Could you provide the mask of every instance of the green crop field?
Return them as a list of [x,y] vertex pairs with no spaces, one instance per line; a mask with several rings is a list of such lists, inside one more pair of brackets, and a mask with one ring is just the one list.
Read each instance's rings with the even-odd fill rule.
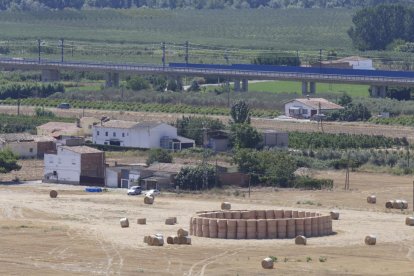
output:
[[[249,91],[261,92],[286,93],[298,93],[300,94],[302,90],[302,86],[301,82],[279,81],[268,81],[264,82],[249,83]],[[365,85],[334,84],[318,83],[317,82],[316,87],[317,94],[332,93],[341,93],[345,92],[349,95],[353,97],[368,97],[369,95],[368,90],[369,86]]]
[[142,62],[161,62],[160,42],[167,42],[167,62],[183,60],[184,51],[182,46],[187,39],[190,43],[190,62],[211,62],[224,63],[224,53],[228,54],[230,62],[249,62],[259,51],[300,51],[300,55],[317,58],[320,49],[336,49],[339,54],[352,50],[351,41],[345,32],[351,25],[351,20],[354,10],[344,9],[298,9],[276,10],[268,9],[246,10],[163,10],[135,9],[133,10],[106,10],[27,12],[0,12],[0,23],[0,45],[8,50],[2,51],[4,55],[31,57],[37,57],[37,39],[42,39],[42,54],[44,58],[58,59],[60,52],[58,39],[65,38],[65,51],[66,59],[79,60],[96,60]]

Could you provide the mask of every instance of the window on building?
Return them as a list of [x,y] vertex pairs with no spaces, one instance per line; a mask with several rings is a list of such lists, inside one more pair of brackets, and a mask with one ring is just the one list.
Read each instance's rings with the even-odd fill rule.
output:
[[125,137],[125,133],[122,133],[122,137]]
[[97,136],[101,135],[100,134],[99,130],[98,132],[97,130]]
[[308,110],[306,109],[302,109],[302,114],[308,114]]
[[113,132],[113,137],[116,137],[116,132]]
[[30,148],[29,151],[31,153],[33,153],[33,148]]
[[105,136],[108,136],[108,132],[105,132]]

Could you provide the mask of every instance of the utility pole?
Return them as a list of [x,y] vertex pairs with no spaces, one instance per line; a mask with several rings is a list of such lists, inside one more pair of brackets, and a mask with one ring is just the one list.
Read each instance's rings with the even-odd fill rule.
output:
[[203,158],[202,162],[203,172],[203,185],[202,189],[206,189],[208,185],[208,181],[207,162],[207,153],[206,149],[207,145],[207,128],[206,128],[203,123]]
[[320,49],[319,52],[319,66],[321,70],[322,67],[322,49]]
[[345,190],[349,190],[349,171],[350,155],[348,151],[347,156],[347,164],[346,173],[345,186]]
[[19,89],[17,89],[17,114],[19,117],[20,113],[20,100]]
[[186,65],[188,65],[189,59],[189,43],[187,40],[185,43],[185,61]]
[[230,85],[228,77],[226,80],[226,85],[225,85],[227,92],[226,90],[227,94],[227,107],[230,108]]
[[162,52],[162,60],[163,68],[165,68],[165,42],[162,42],[161,46]]
[[71,55],[73,58],[74,54],[74,43],[72,40],[71,45]]
[[61,47],[61,61],[63,64],[64,60],[64,38],[62,38],[60,39],[61,45],[60,45]]
[[38,44],[38,63],[42,62],[41,61],[41,40],[39,39],[37,40]]

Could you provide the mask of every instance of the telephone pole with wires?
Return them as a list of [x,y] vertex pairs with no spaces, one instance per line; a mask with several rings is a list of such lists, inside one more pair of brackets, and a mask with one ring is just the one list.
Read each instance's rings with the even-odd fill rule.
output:
[[187,40],[185,43],[185,61],[186,65],[188,65],[189,59],[189,43]]
[[203,123],[203,157],[202,161],[203,175],[203,186],[202,188],[203,190],[207,188],[208,186],[208,170],[207,163],[208,153],[206,149],[208,144],[207,137],[207,129]]
[[163,42],[161,43],[162,55],[162,62],[164,69],[165,67],[165,42]]
[[61,51],[61,61],[63,64],[64,60],[64,38],[62,38],[60,39],[61,45],[60,43]]

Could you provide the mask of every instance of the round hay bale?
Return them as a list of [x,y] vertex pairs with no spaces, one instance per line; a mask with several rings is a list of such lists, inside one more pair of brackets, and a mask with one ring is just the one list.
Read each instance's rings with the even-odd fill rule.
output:
[[408,202],[406,200],[402,200],[403,208],[401,209],[408,209]]
[[375,195],[371,195],[367,197],[367,202],[371,204],[375,204],[376,202],[376,196]]
[[232,213],[230,212],[224,212],[224,218],[227,219],[232,219]]
[[120,220],[120,224],[122,228],[126,228],[129,227],[129,222],[128,218],[121,218]]
[[247,219],[256,219],[257,218],[256,215],[256,211],[254,210],[250,210],[248,211],[249,213],[249,218]]
[[368,245],[375,245],[376,243],[376,237],[373,235],[369,235],[365,237],[365,244]]
[[57,198],[58,194],[58,192],[54,190],[51,190],[49,194],[50,196],[50,198]]
[[268,257],[268,258],[263,259],[261,263],[262,267],[262,268],[267,269],[273,269],[274,265],[274,263],[273,259],[272,259]]
[[217,234],[217,238],[226,239],[227,237],[227,220],[223,219],[218,219],[220,220],[217,220],[218,231]]
[[257,234],[257,238],[260,239],[266,239],[267,235],[267,220],[265,219],[258,219],[257,222],[257,231],[256,229]]
[[247,229],[246,220],[240,219],[241,220],[236,220],[237,227],[236,238],[239,239],[246,239],[246,233]]
[[149,205],[153,204],[154,200],[154,197],[152,196],[145,196],[144,199],[144,204],[149,204]]
[[201,237],[203,236],[202,228],[203,222],[203,218],[197,218],[196,223],[196,236]]
[[319,236],[319,226],[318,228],[319,221],[319,217],[311,217],[311,227],[312,237],[315,237]]
[[235,211],[231,212],[232,214],[232,219],[241,219],[241,211]]
[[277,234],[278,238],[282,239],[287,237],[287,220],[285,219],[279,219],[277,222]]
[[148,236],[144,236],[144,241],[143,239],[144,243],[148,243],[148,242],[150,238],[150,236],[146,235]]
[[[189,232],[186,230],[182,228],[179,228],[177,231],[177,236],[179,237],[183,237],[188,236]],[[208,223],[208,220],[207,221]]]
[[296,235],[298,236],[304,236],[305,234],[304,223],[304,219],[302,218],[298,218],[296,219],[295,220]]
[[217,218],[222,219],[224,219],[224,213],[222,212],[217,212],[216,215],[217,213]]
[[266,217],[266,219],[273,219],[275,218],[275,214],[274,210],[267,210],[265,211]]
[[174,218],[170,217],[166,219],[165,222],[166,225],[174,225],[175,224],[174,220],[175,222]]
[[218,232],[218,228],[217,219],[210,219],[209,222],[209,234],[210,238],[217,238]]
[[330,213],[331,219],[336,220],[340,219],[339,218],[339,212],[337,211],[331,211]]
[[236,239],[237,235],[237,221],[235,220],[227,220],[227,239]]
[[414,226],[414,216],[412,217],[407,217],[405,221],[406,225],[410,226]]
[[179,237],[175,236],[173,238],[173,243],[175,244],[179,244]]
[[295,238],[296,234],[295,221],[295,219],[287,219],[287,238]]
[[283,216],[284,211],[282,210],[274,210],[274,214],[276,219],[280,219],[284,217]]
[[224,210],[231,210],[231,203],[227,202],[223,202],[222,204],[221,202],[221,209]]
[[162,246],[164,245],[164,241],[163,237],[157,236],[153,236],[155,237],[152,237],[151,241],[152,241],[151,245],[156,246]]
[[146,224],[146,218],[138,218],[137,220],[137,224],[144,225]]
[[266,219],[266,211],[264,210],[256,210],[256,218],[259,219]]
[[169,236],[168,238],[167,236],[167,244],[174,244],[174,237]]
[[256,239],[257,235],[257,221],[254,219],[248,219],[250,220],[246,220],[246,238],[249,239]]
[[295,244],[298,245],[305,245],[307,244],[307,240],[305,236],[300,235],[296,237],[295,240]]
[[303,218],[306,217],[306,212],[302,211],[300,211],[299,213],[298,211],[298,216],[299,218]]
[[267,238],[270,239],[276,239],[277,237],[277,220],[275,219],[268,219],[267,222]]
[[304,220],[304,226],[305,236],[307,237],[311,237],[312,235],[311,218],[307,217]]
[[388,209],[392,209],[394,204],[394,200],[388,200],[385,205],[386,208]]
[[249,219],[250,218],[250,214],[249,211],[242,211],[241,214],[241,219]]
[[402,201],[403,200],[395,200],[393,204],[393,208],[396,209],[403,209],[404,205]]
[[298,213],[300,212],[297,211],[292,211],[292,218],[298,218],[299,217]]
[[283,218],[292,218],[292,211],[290,210],[284,210]]

